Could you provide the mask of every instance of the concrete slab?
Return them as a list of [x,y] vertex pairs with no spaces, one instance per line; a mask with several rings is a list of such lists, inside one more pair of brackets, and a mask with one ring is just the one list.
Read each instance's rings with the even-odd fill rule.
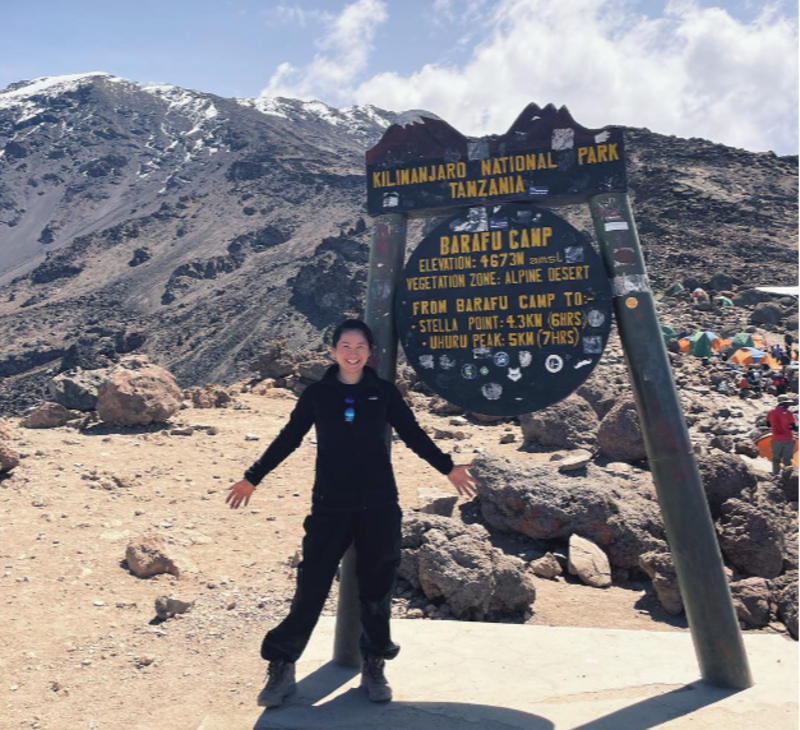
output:
[[359,686],[360,672],[331,664],[335,619],[323,618],[298,666],[298,693],[282,707],[263,712],[255,707],[251,713],[208,715],[197,730],[346,730],[644,730],[658,726],[664,730],[798,730],[798,644],[777,635],[748,635],[745,643],[756,685],[740,693],[711,687],[699,682],[699,673],[689,633],[584,629],[418,620],[393,621],[393,638],[403,647],[399,657],[387,665],[387,675],[394,690],[395,701],[384,705],[370,703]]

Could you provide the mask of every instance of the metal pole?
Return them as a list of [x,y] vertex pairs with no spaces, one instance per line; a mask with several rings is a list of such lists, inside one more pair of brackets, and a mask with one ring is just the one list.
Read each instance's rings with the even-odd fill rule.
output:
[[695,649],[703,679],[711,685],[740,689],[749,688],[753,683],[712,520],[673,379],[649,284],[633,215],[627,194],[614,193],[594,196],[589,202],[606,269],[612,281],[617,322],[631,380],[649,461]]
[[[397,350],[397,338],[394,317],[394,302],[397,283],[403,267],[407,233],[407,215],[394,213],[382,215],[375,219],[370,253],[365,316],[365,321],[374,334],[374,344],[370,364],[381,378],[394,381],[396,374]],[[359,641],[361,630],[359,611],[355,548],[352,544],[343,557],[340,569],[340,580],[333,660],[338,664],[350,667],[359,667],[361,660]],[[386,438],[391,446],[390,433],[387,427]]]

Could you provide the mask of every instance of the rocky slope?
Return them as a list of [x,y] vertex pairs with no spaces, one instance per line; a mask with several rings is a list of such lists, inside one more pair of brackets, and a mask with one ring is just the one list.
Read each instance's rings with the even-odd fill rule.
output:
[[[102,73],[16,83],[0,93],[0,409],[14,413],[39,401],[47,377],[73,365],[96,366],[137,348],[172,371],[183,386],[239,379],[270,343],[280,340],[298,363],[321,348],[320,333],[347,313],[361,314],[370,231],[364,215],[363,151],[376,141],[395,115],[370,107],[336,110],[321,104],[282,99],[236,100],[170,86],[138,84]],[[697,139],[685,140],[637,129],[627,129],[631,191],[652,279],[659,287],[688,277],[703,283],[719,272],[729,275],[731,284],[794,284],[796,278],[797,158],[741,151]],[[588,213],[580,207],[560,211],[575,224],[589,229]],[[412,246],[424,225],[418,222],[411,229]]]

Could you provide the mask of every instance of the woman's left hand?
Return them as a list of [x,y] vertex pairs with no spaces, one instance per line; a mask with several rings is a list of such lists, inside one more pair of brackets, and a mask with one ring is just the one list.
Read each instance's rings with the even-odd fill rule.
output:
[[457,490],[460,495],[467,497],[473,497],[477,495],[476,486],[480,486],[480,482],[471,475],[468,470],[472,468],[472,464],[456,465],[447,475],[447,477]]

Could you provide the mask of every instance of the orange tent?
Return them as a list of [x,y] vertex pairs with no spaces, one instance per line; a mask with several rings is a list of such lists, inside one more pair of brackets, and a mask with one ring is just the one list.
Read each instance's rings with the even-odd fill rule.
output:
[[767,344],[765,338],[761,335],[755,334],[751,334],[751,338],[754,346],[758,349],[766,351],[767,349]]
[[[757,441],[760,456],[772,460],[771,447],[772,438],[771,433],[767,433],[759,438]],[[798,440],[794,439],[794,451],[792,461],[792,465],[797,468],[798,466]]]
[[687,338],[683,338],[678,341],[679,343],[681,353],[685,354],[689,352],[690,346],[690,340]]
[[767,354],[759,361],[759,365],[767,364],[771,369],[780,370],[782,366],[771,354]]
[[731,344],[731,339],[716,339],[712,341],[712,349],[715,351],[729,347]]
[[746,366],[754,364],[754,361],[751,352],[746,348],[740,348],[732,354],[729,360],[731,363],[742,366]]

